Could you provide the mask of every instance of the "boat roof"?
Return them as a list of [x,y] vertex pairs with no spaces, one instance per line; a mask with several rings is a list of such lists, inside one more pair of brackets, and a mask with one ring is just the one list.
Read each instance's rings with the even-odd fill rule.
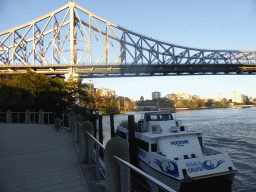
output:
[[165,132],[157,134],[154,134],[147,132],[142,133],[142,135],[143,135],[151,139],[156,138],[161,138],[170,136],[174,136],[189,135],[194,135],[203,134],[203,132],[199,131],[187,131],[183,132],[174,132],[176,133],[171,132],[167,133]]
[[175,113],[177,112],[173,110],[170,110],[166,111],[145,111],[137,112],[125,113],[125,115],[129,115],[140,114],[153,114],[151,115],[156,114],[166,114]]
[[160,114],[165,114],[176,113],[176,111],[172,111],[168,110],[170,111],[158,111],[152,112],[154,111],[147,112],[147,114],[153,114],[151,115]]

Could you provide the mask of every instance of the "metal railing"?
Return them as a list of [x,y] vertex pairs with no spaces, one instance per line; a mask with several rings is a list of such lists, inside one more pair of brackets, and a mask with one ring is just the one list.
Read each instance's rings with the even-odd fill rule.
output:
[[[0,122],[15,123],[26,123],[26,119],[28,124],[32,124],[39,123],[40,125],[39,118],[40,112],[12,112],[10,111],[8,117],[8,112],[0,112],[1,118],[0,117]],[[53,112],[42,112],[43,117],[42,120],[43,121],[42,124],[50,124],[50,114],[53,114]],[[47,118],[46,123],[44,121],[45,113]],[[23,118],[21,118],[21,114],[24,114]],[[2,114],[5,114],[5,116],[4,118]],[[64,117],[63,115],[63,119],[64,121]],[[26,114],[28,113],[28,115]],[[37,119],[36,117],[37,115]]]
[[[128,168],[142,177],[164,191],[172,192],[176,192],[175,190],[166,185],[160,181],[141,170],[136,167],[128,162],[116,156],[114,156],[114,157],[119,165],[120,166],[120,170],[121,192],[123,192],[127,190],[127,185],[130,185],[128,184],[126,179],[124,179],[126,176],[126,168]],[[85,130],[86,135],[87,139],[91,142],[87,142],[87,149],[89,149],[89,143],[94,142],[92,143],[96,145],[96,148],[94,152],[96,165],[96,177],[99,181],[100,177],[100,172],[105,179],[105,176],[101,170],[101,166],[104,170],[105,166],[104,160],[100,158],[100,147],[105,153],[105,147],[92,135],[87,131]],[[92,157],[90,153],[88,153],[88,161],[90,162],[93,157]],[[78,121],[79,126],[79,130],[80,130],[82,126],[81,122]],[[140,185],[144,185],[142,184],[140,183]],[[150,189],[147,190],[151,191]],[[90,146],[95,146],[93,145],[92,145]]]

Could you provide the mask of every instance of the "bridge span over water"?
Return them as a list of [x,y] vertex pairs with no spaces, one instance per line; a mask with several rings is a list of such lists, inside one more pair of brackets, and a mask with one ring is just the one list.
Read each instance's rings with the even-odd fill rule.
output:
[[137,33],[114,24],[94,14],[73,2],[69,3],[50,13],[32,21],[6,31],[0,32],[0,74],[14,74],[26,72],[26,68],[42,74],[59,76],[78,75],[84,78],[109,77],[157,76],[186,75],[216,75],[227,74],[240,75],[238,74],[252,75],[256,74],[256,51],[220,50],[210,50],[180,46],[150,38]]

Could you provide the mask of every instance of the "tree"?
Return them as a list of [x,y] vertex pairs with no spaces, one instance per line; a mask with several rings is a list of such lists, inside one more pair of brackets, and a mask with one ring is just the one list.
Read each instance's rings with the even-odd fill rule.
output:
[[205,104],[206,107],[212,107],[214,103],[212,99],[208,99],[206,103]]
[[2,110],[9,110],[7,109],[23,111],[27,109],[39,111],[38,110],[42,109],[50,111],[54,109],[55,103],[60,103],[65,109],[67,105],[68,106],[73,105],[75,98],[73,98],[73,94],[77,92],[76,90],[72,92],[72,88],[63,79],[57,78],[48,77],[44,75],[33,72],[28,68],[26,73],[10,77],[1,77],[2,81],[0,83],[0,103]]
[[214,103],[216,107],[222,107],[223,106],[222,102],[221,102],[218,101]]

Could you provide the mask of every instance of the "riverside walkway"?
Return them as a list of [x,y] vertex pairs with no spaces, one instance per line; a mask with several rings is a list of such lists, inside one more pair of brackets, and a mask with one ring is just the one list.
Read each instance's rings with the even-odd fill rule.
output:
[[105,191],[104,183],[95,181],[95,174],[92,169],[92,165],[89,166],[81,163],[81,158],[78,154],[79,146],[74,140],[74,135],[65,129],[61,129],[60,132],[56,132],[52,125],[0,123],[0,192],[46,192],[50,191],[57,192],[93,192],[95,191],[100,192]]

